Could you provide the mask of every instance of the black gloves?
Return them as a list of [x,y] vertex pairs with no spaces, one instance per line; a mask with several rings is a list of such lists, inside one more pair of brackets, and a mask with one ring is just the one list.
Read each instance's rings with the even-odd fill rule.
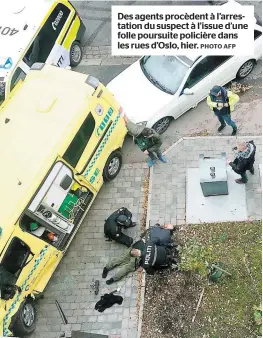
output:
[[114,279],[112,278],[111,278],[105,282],[107,283],[105,284],[109,285],[113,283],[114,283]]

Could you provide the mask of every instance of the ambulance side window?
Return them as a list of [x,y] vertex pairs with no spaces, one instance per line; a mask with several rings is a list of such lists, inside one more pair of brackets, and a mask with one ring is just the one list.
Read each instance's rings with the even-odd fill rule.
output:
[[63,157],[65,161],[71,165],[72,167],[76,167],[76,166],[82,155],[92,135],[95,128],[95,120],[92,114],[90,113],[86,118],[82,125],[70,144]]
[[25,265],[30,254],[30,250],[29,248],[23,241],[16,237],[14,237],[10,244],[9,248],[7,250],[1,263],[1,266],[6,272],[11,274],[17,278]]
[[59,35],[65,24],[70,14],[70,9],[60,2],[54,9],[43,26],[26,53],[23,60],[27,65],[31,67],[35,62],[40,62],[45,63],[53,48]]
[[26,74],[19,66],[15,71],[12,78],[10,87],[10,91],[12,90],[19,81],[20,79],[23,80],[25,79],[26,75]]

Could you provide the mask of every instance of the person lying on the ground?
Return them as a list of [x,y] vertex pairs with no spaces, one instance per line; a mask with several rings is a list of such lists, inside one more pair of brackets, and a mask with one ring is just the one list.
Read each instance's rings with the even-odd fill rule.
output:
[[136,124],[129,120],[125,113],[123,116],[129,134],[133,136],[135,144],[137,145],[144,154],[149,156],[148,166],[151,167],[157,160],[157,158],[164,163],[168,162],[163,155],[161,149],[162,142],[161,137],[154,129],[141,126]]
[[129,247],[131,246],[133,242],[132,238],[122,233],[122,228],[129,229],[127,228],[133,227],[137,224],[136,223],[132,221],[132,214],[128,209],[123,207],[119,209],[110,215],[107,220],[105,220],[104,228],[104,232],[105,236],[106,237],[111,240],[115,240],[117,242],[121,244],[123,244]]
[[106,278],[109,271],[110,271],[116,267],[120,267],[120,268],[115,275],[106,281],[106,284],[110,285],[111,284],[121,279],[125,276],[132,272],[136,271],[137,269],[141,270],[140,266],[141,264],[141,257],[143,250],[144,252],[145,245],[142,239],[141,239],[136,242],[128,249],[118,258],[113,259],[104,267],[102,275],[102,278]]
[[116,267],[121,266],[119,270],[115,275],[115,276],[106,281],[107,284],[111,284],[114,282],[119,280],[128,274],[128,273],[136,271],[137,269],[142,270],[142,257],[145,251],[145,242],[151,239],[156,243],[163,247],[168,248],[173,246],[173,241],[171,237],[172,233],[175,230],[172,224],[167,224],[161,227],[158,223],[155,227],[151,227],[147,230],[141,235],[141,239],[134,243],[131,248],[127,249],[121,257],[114,259],[107,264],[103,269],[102,278],[106,278],[109,271]]

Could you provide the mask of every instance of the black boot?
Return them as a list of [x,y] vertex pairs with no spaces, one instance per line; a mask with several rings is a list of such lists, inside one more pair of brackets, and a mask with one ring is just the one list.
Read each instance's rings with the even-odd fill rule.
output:
[[111,278],[105,282],[107,283],[105,284],[109,285],[115,282],[113,278]]
[[237,128],[233,128],[233,130],[231,136],[235,136],[237,133]]
[[218,128],[218,132],[221,132],[226,126],[226,124],[220,124],[222,125]]
[[254,167],[253,167],[249,170],[252,175],[254,175]]
[[102,278],[106,278],[109,270],[105,267],[104,267],[102,275]]
[[242,178],[240,179],[236,179],[235,182],[239,184],[245,184],[248,182],[245,182]]

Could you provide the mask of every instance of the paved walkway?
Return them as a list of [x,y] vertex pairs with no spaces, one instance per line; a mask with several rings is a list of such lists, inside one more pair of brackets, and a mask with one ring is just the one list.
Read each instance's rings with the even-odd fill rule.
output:
[[[148,172],[145,163],[124,165],[118,177],[112,182],[103,187],[63,260],[52,277],[45,291],[45,298],[38,303],[38,314],[37,329],[31,338],[57,338],[64,332],[66,337],[70,337],[71,330],[81,330],[87,332],[106,334],[111,338],[140,338],[140,332],[141,318],[138,323],[138,298],[142,294],[141,303],[143,304],[143,288],[141,294],[140,289],[141,282],[145,283],[144,275],[141,281],[138,272],[120,282],[108,287],[101,278],[102,269],[110,257],[118,257],[126,248],[116,243],[105,242],[103,231],[104,220],[112,211],[125,205],[133,212],[134,220],[140,222],[143,214],[143,206],[145,202],[145,189],[143,185]],[[186,168],[197,168],[199,161],[199,154],[203,153],[207,156],[220,156],[221,152],[225,151],[230,159],[233,155],[232,149],[236,142],[236,138],[230,137],[197,137],[195,138],[182,138],[167,150],[168,164],[158,163],[151,170],[148,205],[147,224],[170,222],[175,225],[186,226],[185,216],[186,210]],[[247,141],[254,138],[257,149],[255,168],[255,176],[250,175],[246,190],[248,214],[250,219],[261,219],[261,182],[259,164],[261,164],[262,153],[261,136],[237,138]],[[112,291],[118,286],[122,286],[121,293],[124,299],[122,306],[115,305],[101,314],[94,309],[95,304],[99,299],[90,287],[93,278],[101,281],[100,295]],[[55,305],[55,299],[59,302],[68,320],[67,326],[63,324]],[[140,227],[130,229],[130,235],[137,238],[140,233]]]
[[[143,184],[147,170],[144,164],[124,165],[118,176],[114,181],[104,185],[72,243],[66,255],[51,279],[45,291],[43,300],[39,300],[37,307],[38,313],[37,328],[31,338],[58,338],[64,331],[69,338],[71,330],[80,330],[93,333],[101,333],[108,334],[110,338],[136,338],[137,325],[138,273],[108,287],[101,277],[102,270],[108,260],[112,257],[117,257],[127,248],[114,242],[106,242],[103,233],[104,220],[108,217],[111,212],[122,206],[126,206],[133,212],[134,220],[140,222],[143,211],[144,190]],[[100,295],[115,290],[118,286],[122,286],[120,294],[124,299],[122,306],[116,305],[100,313],[94,309],[95,303],[100,299]],[[96,297],[90,286],[93,278],[100,280],[101,285],[99,295]],[[59,303],[67,318],[69,324],[63,324],[55,304],[56,299]],[[140,234],[140,227],[136,226],[128,231],[133,238]]]
[[[232,149],[236,144],[236,138],[232,137],[202,137],[190,138],[185,137],[174,144],[166,151],[167,155],[168,163],[164,164],[159,162],[151,169],[150,184],[150,188],[148,216],[151,223],[156,223],[158,220],[160,224],[167,222],[171,222],[172,224],[181,226],[186,225],[186,168],[198,168],[199,164],[199,154],[204,154],[209,157],[221,157],[221,152],[226,152],[229,159],[233,159],[233,153]],[[238,137],[238,140],[243,140],[248,141],[254,139],[257,149],[255,167],[255,176],[249,175],[249,180],[246,187],[247,210],[249,219],[262,219],[262,201],[261,182],[259,166],[262,161],[262,140],[261,136]]]

